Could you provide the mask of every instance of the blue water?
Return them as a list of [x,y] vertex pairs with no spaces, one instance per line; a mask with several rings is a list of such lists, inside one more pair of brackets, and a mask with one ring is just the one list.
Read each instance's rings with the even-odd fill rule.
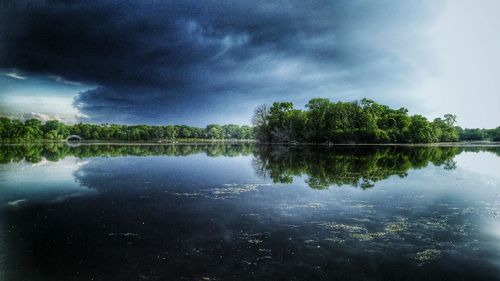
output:
[[333,147],[186,146],[182,147],[132,146],[33,147],[3,146],[0,170],[0,280],[500,280],[500,160],[498,147],[449,148],[353,147]]

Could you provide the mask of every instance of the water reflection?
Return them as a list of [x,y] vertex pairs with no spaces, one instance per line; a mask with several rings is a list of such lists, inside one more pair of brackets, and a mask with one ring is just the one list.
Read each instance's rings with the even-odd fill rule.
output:
[[[83,145],[74,147],[59,143],[49,144],[13,145],[3,146],[0,152],[0,163],[22,162],[35,163],[50,161],[56,162],[69,156],[74,156],[78,158],[101,157],[134,156],[186,156],[201,153],[211,157],[224,156],[234,157],[252,155],[254,159],[254,167],[260,176],[269,177],[276,183],[292,183],[294,177],[307,177],[306,181],[311,188],[326,188],[331,186],[350,185],[364,189],[373,187],[375,182],[382,180],[394,175],[405,177],[410,169],[421,169],[431,164],[442,167],[447,170],[455,169],[456,163],[453,158],[464,152],[489,152],[494,155],[500,156],[500,147],[496,146],[469,147],[451,146],[337,146],[330,147],[318,146],[257,146],[253,144],[223,145],[119,145]],[[491,170],[491,165],[482,169],[489,171],[490,174],[495,173],[495,169]],[[469,161],[474,158],[479,156],[470,156]]]
[[77,146],[70,146],[63,143],[48,144],[30,144],[6,145],[0,146],[0,163],[7,163],[24,161],[32,163],[38,163],[44,160],[57,161],[68,156],[74,156],[79,158],[98,157],[135,156],[185,156],[200,153],[204,153],[208,156],[214,157],[219,156],[229,156],[250,155],[257,147],[253,144],[224,145],[222,144],[214,145],[209,144],[189,145],[154,145],[146,144],[142,145],[114,144],[101,144],[95,145],[89,144],[85,144]]
[[328,148],[311,146],[274,147],[270,146],[259,149],[256,159],[256,168],[264,175],[269,175],[275,183],[291,183],[296,176],[307,176],[307,184],[313,188],[325,188],[335,185],[351,185],[356,187],[367,188],[373,187],[376,182],[394,175],[405,177],[409,169],[417,169],[425,167],[431,163],[449,170],[455,168],[454,157],[463,150],[456,147],[416,147],[394,146],[339,146]]
[[40,202],[58,202],[69,198],[93,193],[95,190],[81,185],[76,181],[75,174],[81,167],[87,163],[86,161],[73,156],[69,156],[57,161],[49,161],[44,158],[36,163],[21,161],[8,164],[0,165],[0,185],[1,187],[0,208],[8,208],[13,209],[20,208],[28,204]]
[[[0,177],[4,205],[23,198],[32,204],[21,204],[16,208],[2,208],[0,214],[0,268],[5,280],[325,280],[497,280],[500,273],[499,195],[500,181],[487,175],[481,176],[468,166],[470,159],[476,159],[480,165],[486,155],[500,155],[497,147],[325,147],[230,145],[166,146],[84,145],[77,147],[35,145],[2,147]],[[91,193],[55,200],[49,187],[53,184],[70,189],[69,196],[86,188]],[[338,185],[357,188],[330,188]],[[499,165],[490,158],[488,165]]]

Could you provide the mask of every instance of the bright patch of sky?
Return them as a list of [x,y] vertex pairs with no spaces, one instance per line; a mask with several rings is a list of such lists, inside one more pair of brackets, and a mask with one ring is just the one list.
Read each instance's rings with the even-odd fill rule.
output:
[[57,119],[67,123],[73,123],[84,117],[73,105],[73,99],[79,92],[87,90],[92,87],[76,82],[68,81],[61,77],[57,76],[45,76],[24,74],[17,72],[4,70],[0,72],[0,111],[3,116],[22,119],[37,118],[44,120]]
[[451,0],[446,3],[444,10],[428,32],[435,66],[435,72],[428,73],[423,85],[416,88],[416,93],[422,103],[426,104],[429,110],[426,115],[430,117],[437,117],[449,112],[457,115],[459,125],[466,127],[492,128],[500,125],[500,80],[498,76],[500,72],[500,18],[497,14],[500,10],[500,1],[493,0],[473,1],[465,1]]

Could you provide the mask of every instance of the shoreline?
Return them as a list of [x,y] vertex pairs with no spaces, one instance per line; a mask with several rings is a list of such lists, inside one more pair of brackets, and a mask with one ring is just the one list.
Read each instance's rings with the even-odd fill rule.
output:
[[79,141],[75,142],[65,141],[51,141],[45,140],[43,141],[17,142],[0,142],[0,146],[11,145],[44,144],[65,144],[69,146],[92,145],[148,145],[152,146],[175,145],[208,145],[225,144],[229,145],[246,144],[288,146],[322,146],[326,147],[343,146],[392,146],[415,147],[426,147],[430,146],[445,147],[449,147],[458,146],[462,147],[475,146],[486,146],[493,147],[500,146],[500,142],[478,141],[451,142],[431,143],[280,143],[260,142],[256,140],[203,140],[205,141],[195,140],[191,141],[183,140],[172,142],[171,141],[165,142],[141,141],[134,142],[128,141]]

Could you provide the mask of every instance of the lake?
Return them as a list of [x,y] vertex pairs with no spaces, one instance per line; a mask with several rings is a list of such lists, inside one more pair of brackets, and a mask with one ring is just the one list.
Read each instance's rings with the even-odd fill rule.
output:
[[2,145],[0,149],[0,280],[330,280],[500,280],[500,146],[444,146],[261,146],[248,144],[234,145],[98,145],[35,144],[31,145]]

